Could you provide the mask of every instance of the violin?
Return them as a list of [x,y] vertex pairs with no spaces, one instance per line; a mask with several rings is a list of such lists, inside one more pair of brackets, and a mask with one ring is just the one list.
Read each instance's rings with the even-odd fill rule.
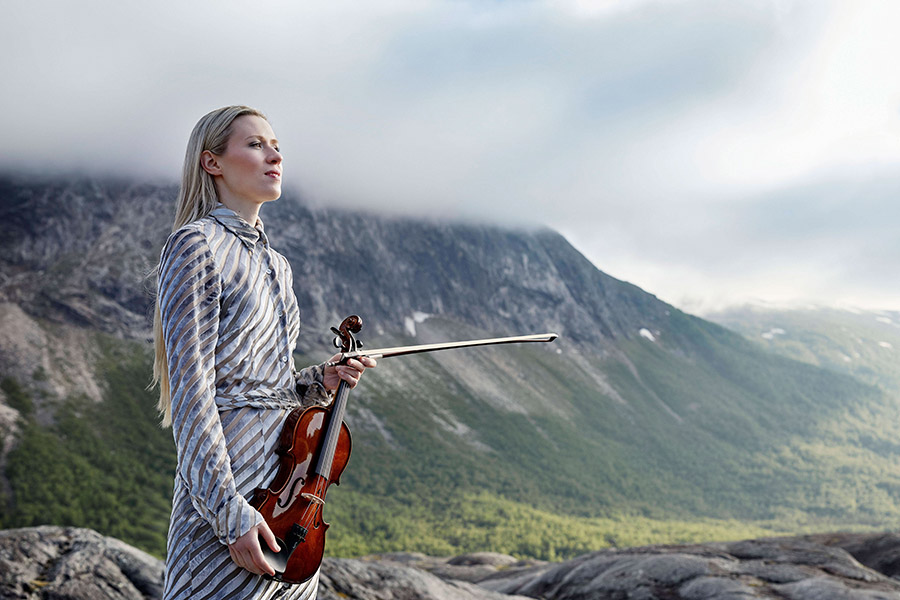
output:
[[[277,573],[269,578],[287,583],[302,583],[312,578],[319,568],[324,554],[325,534],[330,524],[323,520],[326,493],[331,484],[338,484],[351,452],[350,430],[344,422],[350,386],[342,379],[330,406],[297,407],[290,412],[281,433],[276,451],[279,458],[278,472],[268,488],[256,488],[249,503],[260,512],[276,537],[280,551],[276,554],[260,536],[260,543],[264,556]],[[330,328],[336,335],[334,342],[341,350],[341,357],[337,364],[362,356],[368,356],[375,359],[461,347],[530,342],[550,342],[558,337],[555,333],[389,348],[361,351],[362,343],[354,337],[362,329],[362,319],[355,314],[344,319],[338,328]]]
[[[276,537],[281,552],[274,553],[260,537],[263,555],[276,572],[272,579],[289,583],[301,583],[310,579],[318,570],[324,553],[326,531],[330,524],[323,520],[323,510],[328,487],[333,483],[337,485],[351,453],[351,440],[349,428],[343,421],[349,392],[349,384],[341,379],[333,403],[328,407],[298,407],[289,413],[275,452],[279,457],[279,467],[274,479],[268,488],[255,490],[250,504],[260,512]],[[355,352],[362,344],[353,336],[361,330],[362,320],[356,315],[350,315],[332,332],[336,333],[335,344],[345,353]]]

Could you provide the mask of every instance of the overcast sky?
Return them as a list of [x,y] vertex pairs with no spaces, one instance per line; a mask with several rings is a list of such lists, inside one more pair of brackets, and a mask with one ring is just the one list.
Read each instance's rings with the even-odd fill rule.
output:
[[0,169],[51,172],[76,169],[177,179],[189,130],[200,116],[216,107],[238,103],[256,106],[268,114],[285,153],[285,182],[313,201],[391,213],[554,227],[606,273],[630,281],[676,305],[697,312],[734,301],[813,302],[900,309],[900,68],[900,3],[893,0],[558,0],[188,1],[6,1],[0,3],[0,131]]

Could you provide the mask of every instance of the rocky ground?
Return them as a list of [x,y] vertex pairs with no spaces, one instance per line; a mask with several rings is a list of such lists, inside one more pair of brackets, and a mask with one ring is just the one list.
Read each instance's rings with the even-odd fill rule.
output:
[[0,531],[0,599],[37,599],[72,600],[161,598],[163,565],[161,561],[116,539],[103,536],[89,529],[43,526],[39,527]]
[[[560,563],[525,561],[494,553],[476,553],[450,558],[437,558],[411,553],[388,554],[354,559],[325,559],[319,597],[323,600],[351,599],[368,600],[488,600],[538,598],[545,600],[729,600],[752,598],[795,600],[900,600],[900,534],[836,534],[679,546],[649,546],[640,548],[603,550]],[[46,526],[0,531],[0,600],[152,599],[161,597],[162,562],[119,541],[85,529]]]

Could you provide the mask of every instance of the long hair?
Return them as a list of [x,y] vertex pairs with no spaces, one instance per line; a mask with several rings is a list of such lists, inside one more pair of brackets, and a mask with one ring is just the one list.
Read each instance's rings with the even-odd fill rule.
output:
[[[250,107],[237,105],[224,107],[208,113],[199,120],[193,129],[188,142],[183,167],[182,178],[176,208],[176,213],[172,231],[210,214],[219,201],[214,178],[201,167],[201,154],[207,150],[216,155],[224,154],[232,130],[234,120],[241,116],[250,115],[266,119],[265,115],[259,111]],[[166,427],[172,424],[170,385],[161,316],[157,299],[154,314],[154,332],[155,356],[151,388],[158,385],[160,393],[157,407],[162,417],[161,426]]]

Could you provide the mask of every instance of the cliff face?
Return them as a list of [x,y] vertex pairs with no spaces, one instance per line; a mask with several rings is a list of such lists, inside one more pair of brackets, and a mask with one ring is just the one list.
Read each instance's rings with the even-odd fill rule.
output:
[[273,241],[288,257],[294,266],[301,306],[308,309],[314,323],[335,311],[334,305],[364,307],[371,320],[385,325],[403,323],[417,313],[442,315],[490,332],[556,331],[571,343],[587,343],[596,348],[607,346],[612,339],[634,339],[641,328],[660,329],[669,307],[634,286],[614,279],[597,270],[559,235],[551,231],[510,231],[491,226],[434,224],[402,220],[377,219],[371,216],[308,211],[288,202],[272,207]]
[[0,177],[0,297],[19,306],[32,316],[124,335],[139,336],[147,332],[148,286],[146,276],[152,268],[169,223],[174,188],[113,182],[99,183],[89,180],[66,180],[43,182],[39,185],[26,185]]

